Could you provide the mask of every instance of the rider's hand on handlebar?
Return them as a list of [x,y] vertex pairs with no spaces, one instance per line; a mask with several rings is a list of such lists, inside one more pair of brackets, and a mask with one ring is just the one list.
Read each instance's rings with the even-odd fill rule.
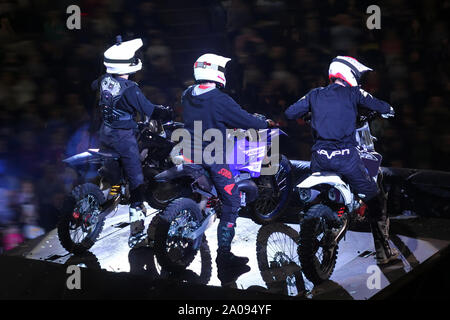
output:
[[172,120],[174,117],[174,113],[173,109],[169,106],[156,105],[153,113],[155,118],[158,118],[164,121]]
[[310,112],[308,112],[300,118],[304,119],[302,120],[309,124],[311,123],[312,115],[312,113]]
[[266,119],[266,120],[268,127],[269,128],[273,128],[278,126],[278,124],[272,120],[270,119]]
[[255,113],[252,115],[261,120],[262,120],[266,121],[267,119],[264,115],[256,113]]
[[390,110],[389,113],[385,114],[380,115],[385,119],[390,118],[395,116],[395,111],[392,106],[391,108],[390,106]]

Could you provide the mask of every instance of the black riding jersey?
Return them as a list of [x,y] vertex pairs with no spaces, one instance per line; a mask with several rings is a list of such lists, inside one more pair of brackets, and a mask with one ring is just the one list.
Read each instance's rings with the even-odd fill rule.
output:
[[383,114],[389,113],[391,106],[387,103],[374,97],[359,87],[342,86],[338,84],[331,84],[326,87],[315,88],[295,103],[290,106],[285,112],[285,116],[289,119],[297,119],[311,111],[311,124],[314,143],[312,149],[313,151],[321,149],[332,150],[347,148],[356,146],[356,123],[358,112],[358,106],[365,107]]

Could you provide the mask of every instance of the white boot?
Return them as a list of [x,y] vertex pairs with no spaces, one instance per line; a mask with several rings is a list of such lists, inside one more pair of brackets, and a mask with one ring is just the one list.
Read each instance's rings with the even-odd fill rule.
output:
[[146,209],[143,205],[135,207],[130,207],[129,211],[130,227],[130,234],[128,243],[130,248],[137,248],[135,247],[146,245],[146,238],[144,222]]

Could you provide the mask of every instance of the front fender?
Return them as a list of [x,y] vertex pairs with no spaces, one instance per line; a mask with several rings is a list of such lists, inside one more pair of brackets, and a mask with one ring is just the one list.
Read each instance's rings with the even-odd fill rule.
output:
[[62,160],[65,163],[70,166],[74,167],[85,164],[89,163],[100,162],[98,156],[86,151],[87,152],[80,153]]

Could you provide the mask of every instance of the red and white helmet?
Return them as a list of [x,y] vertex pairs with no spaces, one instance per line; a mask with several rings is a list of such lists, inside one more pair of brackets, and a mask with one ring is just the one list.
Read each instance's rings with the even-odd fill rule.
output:
[[198,58],[194,64],[194,77],[196,81],[208,81],[215,82],[224,87],[225,87],[226,83],[225,72],[225,67],[230,58],[228,58],[214,54],[204,54]]
[[364,65],[354,58],[346,56],[338,56],[333,59],[329,67],[329,71],[328,72],[330,80],[334,78],[342,79],[351,86],[358,86],[361,77],[363,73],[368,71],[372,71],[372,69]]
[[140,59],[136,58],[135,54],[138,49],[142,47],[143,43],[141,38],[128,41],[122,42],[118,36],[118,40],[116,44],[112,46],[104,52],[104,64],[106,68],[106,72],[110,74],[130,74],[138,71],[142,69],[142,63]]

